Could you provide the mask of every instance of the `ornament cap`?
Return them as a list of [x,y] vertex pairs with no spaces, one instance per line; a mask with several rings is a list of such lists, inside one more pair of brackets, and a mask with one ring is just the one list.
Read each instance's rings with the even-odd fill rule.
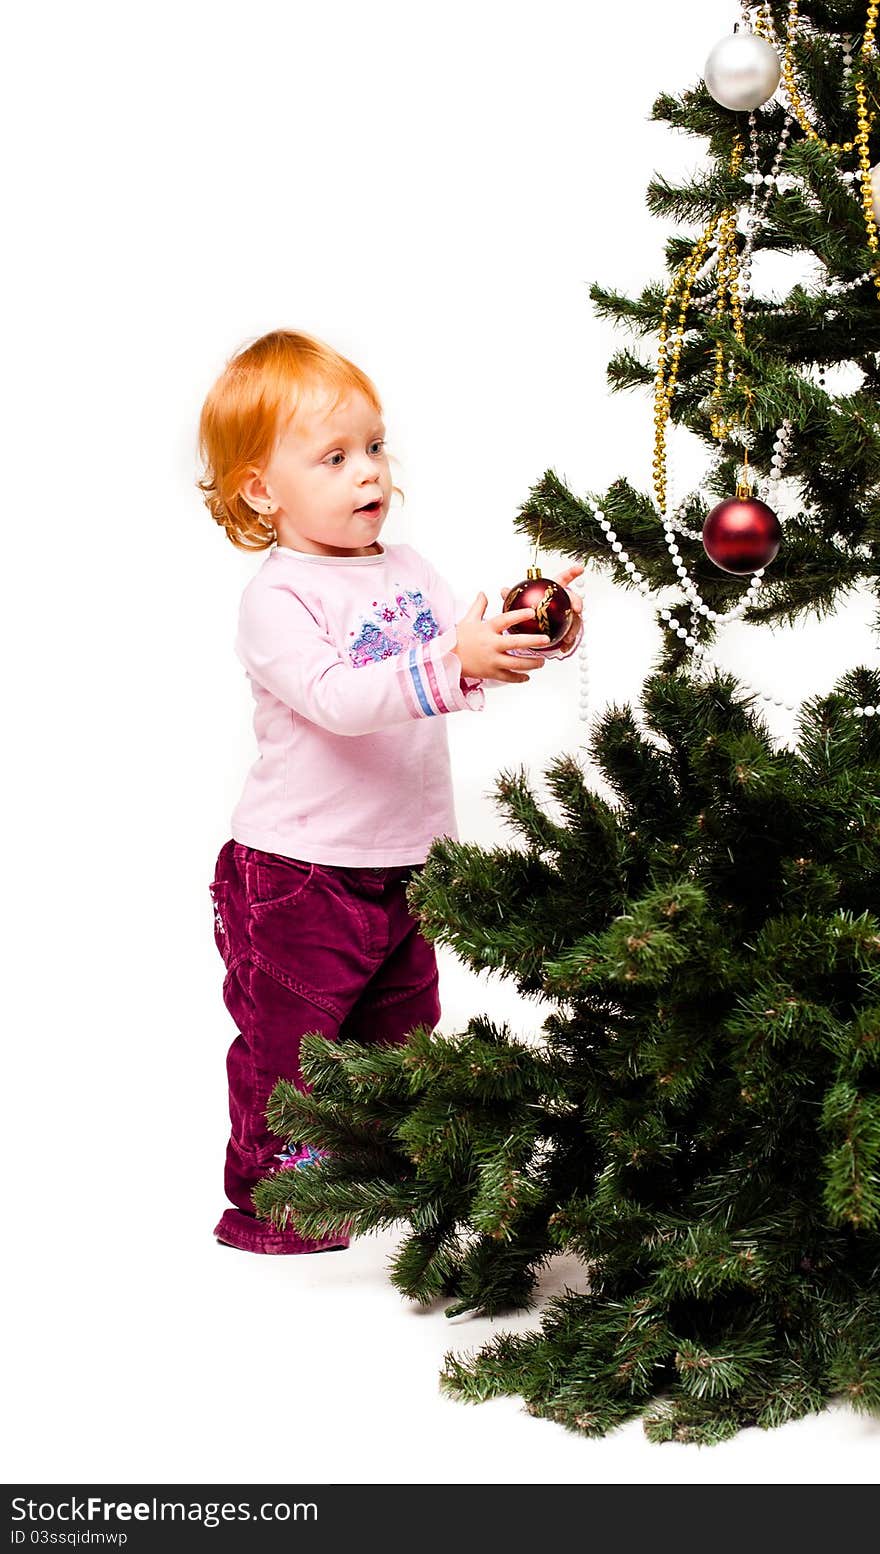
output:
[[529,566],[527,570],[526,576],[528,580],[538,579],[542,577],[542,573],[540,567]]

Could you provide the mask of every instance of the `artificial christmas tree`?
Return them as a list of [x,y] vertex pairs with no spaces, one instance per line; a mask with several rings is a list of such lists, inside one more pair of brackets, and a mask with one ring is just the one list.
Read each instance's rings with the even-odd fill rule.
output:
[[[708,138],[713,171],[680,189],[655,179],[648,196],[657,212],[706,223],[702,233],[669,241],[669,282],[632,300],[593,286],[597,308],[660,340],[654,363],[621,351],[608,366],[611,387],[654,386],[654,493],[617,481],[601,501],[575,496],[549,471],[517,515],[518,529],[549,548],[609,565],[618,581],[646,592],[680,584],[680,601],[658,607],[664,651],[641,696],[641,713],[611,707],[592,728],[587,752],[615,797],[600,797],[573,756],[560,756],[545,775],[561,818],[542,810],[523,771],[500,775],[496,796],[523,845],[488,849],[440,838],[408,892],[424,932],[477,970],[492,969],[555,1006],[533,1043],[480,1016],[454,1038],[416,1030],[404,1047],[336,1045],[311,1035],[302,1048],[308,1094],[279,1083],[267,1114],[278,1135],[330,1151],[307,1170],[276,1172],[256,1189],[257,1211],[311,1235],[404,1222],[410,1227],[391,1268],[395,1285],[416,1301],[452,1297],[451,1312],[498,1313],[530,1304],[540,1267],[558,1250],[579,1254],[589,1288],[551,1301],[537,1333],[502,1337],[471,1358],[448,1356],[443,1385],[465,1399],[520,1392],[530,1410],[592,1435],[640,1413],[651,1438],[714,1442],[749,1424],[769,1426],[820,1408],[837,1393],[862,1410],[880,1409],[880,671],[859,667],[799,709],[793,749],[773,740],[745,689],[711,665],[718,629],[731,618],[758,624],[824,612],[857,581],[876,589],[880,551],[879,270],[872,198],[878,73],[874,42],[878,5],[791,2],[743,9],[741,31],[762,44],[713,52],[712,85],[655,103],[654,117]],[[703,547],[708,519],[734,495],[781,518],[779,550],[747,583]],[[665,450],[669,421],[699,434],[715,451],[705,488],[672,507]],[[824,277],[775,304],[750,295],[755,252],[813,253]],[[746,112],[727,108],[742,59],[767,63],[767,46],[779,60],[780,89]],[[793,497],[776,497],[783,470]]]

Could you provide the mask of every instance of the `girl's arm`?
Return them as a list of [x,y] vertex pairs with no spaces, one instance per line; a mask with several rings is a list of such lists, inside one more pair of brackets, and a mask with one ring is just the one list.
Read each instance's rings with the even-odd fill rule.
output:
[[461,662],[454,650],[456,631],[454,622],[430,641],[415,641],[395,656],[360,667],[345,662],[325,627],[288,584],[282,581],[267,582],[259,573],[242,596],[235,651],[250,676],[285,705],[316,724],[338,734],[360,735],[409,720],[464,710],[481,711],[485,701],[480,681],[461,682]]

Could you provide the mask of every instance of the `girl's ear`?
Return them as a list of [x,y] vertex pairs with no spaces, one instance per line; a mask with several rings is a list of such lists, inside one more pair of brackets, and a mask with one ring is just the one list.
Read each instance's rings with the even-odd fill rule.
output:
[[264,512],[267,505],[272,499],[267,487],[261,475],[253,470],[239,488],[239,494],[251,507],[260,512]]

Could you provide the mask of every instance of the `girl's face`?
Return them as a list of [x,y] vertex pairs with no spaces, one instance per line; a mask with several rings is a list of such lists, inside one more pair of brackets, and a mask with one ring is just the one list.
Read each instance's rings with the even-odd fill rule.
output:
[[[392,481],[384,440],[384,421],[360,390],[354,390],[330,413],[327,398],[310,412],[300,411],[276,442],[270,460],[261,475],[253,475],[241,492],[260,514],[273,509],[271,516],[280,544],[311,553],[333,555],[352,553],[360,555],[372,552],[388,511]],[[372,503],[369,511],[360,510]]]

